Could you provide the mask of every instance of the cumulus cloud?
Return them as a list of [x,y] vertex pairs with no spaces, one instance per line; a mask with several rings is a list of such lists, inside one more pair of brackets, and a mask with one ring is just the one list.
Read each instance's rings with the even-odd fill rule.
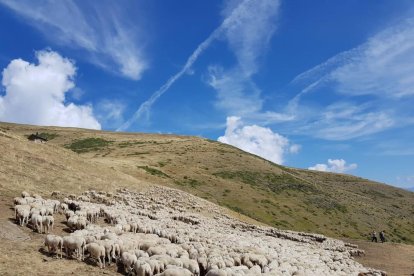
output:
[[91,62],[108,70],[117,72],[129,78],[137,80],[141,78],[142,72],[147,68],[147,63],[142,48],[143,40],[140,36],[140,44],[136,43],[138,42],[137,33],[142,36],[142,32],[137,28],[137,24],[133,25],[128,19],[128,5],[113,6],[110,1],[72,1],[68,0],[56,1],[47,1],[43,0],[39,1],[35,4],[29,0],[14,1],[12,0],[0,0],[0,4],[5,5],[18,14],[26,18],[25,22],[29,23],[38,29],[53,41],[66,46],[76,47],[87,51]]
[[5,95],[0,96],[0,120],[5,121],[41,125],[49,125],[79,127],[98,129],[102,128],[99,123],[94,117],[91,105],[77,105],[65,102],[65,94],[71,89],[75,87],[74,78],[76,72],[76,68],[73,61],[62,57],[58,53],[51,51],[38,51],[36,54],[37,64],[27,62],[21,59],[12,60],[2,73],[2,84],[5,89]]
[[299,152],[299,145],[291,145],[287,138],[277,133],[273,132],[270,128],[266,128],[255,125],[244,125],[240,117],[232,116],[227,118],[226,128],[224,136],[220,136],[217,141],[232,145],[250,153],[260,156],[275,163],[280,164],[284,163],[284,157],[287,152]]
[[353,170],[357,168],[357,164],[354,163],[347,165],[345,160],[343,159],[328,159],[328,160],[327,164],[317,164],[314,166],[308,168],[309,170],[313,170],[326,172],[345,173],[345,172]]

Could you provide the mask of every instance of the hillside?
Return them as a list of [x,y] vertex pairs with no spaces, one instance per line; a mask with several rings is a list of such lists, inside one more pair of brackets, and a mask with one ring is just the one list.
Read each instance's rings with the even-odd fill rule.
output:
[[[2,191],[8,191],[11,183],[16,190],[21,190],[29,185],[44,188],[57,185],[60,190],[108,189],[107,181],[124,185],[130,187],[145,187],[144,183],[155,183],[180,189],[231,209],[261,222],[278,228],[319,233],[334,237],[343,237],[365,239],[371,230],[385,230],[389,239],[396,242],[414,243],[414,193],[350,175],[317,172],[284,167],[272,163],[228,145],[196,137],[166,135],[105,132],[71,128],[41,127],[0,123],[1,152],[7,152],[0,157],[1,170],[0,187]],[[20,158],[31,158],[29,152],[45,157],[31,163],[44,169],[44,174],[38,174],[39,170],[28,167],[16,166],[16,164],[27,164]],[[38,132],[52,139],[46,144],[28,143],[24,135]],[[55,184],[61,179],[65,179],[65,183]],[[31,171],[38,172],[31,175]]]

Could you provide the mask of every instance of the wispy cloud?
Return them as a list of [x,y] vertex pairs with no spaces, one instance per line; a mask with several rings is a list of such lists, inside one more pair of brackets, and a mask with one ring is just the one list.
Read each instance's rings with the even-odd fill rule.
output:
[[140,37],[139,45],[137,35],[143,36],[141,31],[129,19],[127,11],[127,7],[113,5],[113,3],[108,1],[72,1],[68,0],[56,1],[43,0],[35,4],[29,0],[16,1],[8,0],[0,0],[0,3],[8,7],[15,12],[27,19],[29,23],[38,29],[53,42],[61,44],[65,46],[79,48],[88,52],[89,60],[99,66],[111,71],[119,73],[127,77],[135,80],[140,79],[142,72],[147,68],[147,63],[142,46],[142,37]]
[[[364,43],[350,50],[341,53],[305,72],[298,75],[290,84],[287,90],[294,91],[300,91],[290,101],[286,110],[296,118],[298,130],[304,133],[330,140],[345,140],[373,134],[404,125],[410,124],[408,118],[413,117],[413,110],[410,106],[414,103],[412,96],[414,95],[414,42],[414,18],[408,18],[372,36]],[[333,97],[323,97],[330,100],[322,106],[315,98],[326,93],[334,93]]]
[[123,115],[125,108],[125,104],[119,100],[113,99],[103,99],[96,104],[95,108],[95,112],[96,116],[99,120],[105,129],[111,129],[115,128],[124,121]]
[[[270,39],[276,30],[276,23],[279,10],[280,1],[276,0],[264,0],[260,1],[249,2],[244,5],[237,22],[225,30],[224,35],[230,49],[234,54],[237,62],[231,69],[225,69],[218,65],[210,66],[208,71],[209,77],[207,83],[217,91],[217,96],[216,107],[224,112],[228,115],[242,116],[244,118],[267,121],[279,121],[291,120],[290,116],[269,111],[263,111],[263,101],[260,88],[256,86],[251,77],[259,71],[260,60],[264,55]],[[222,13],[226,17],[228,14],[239,1],[227,1]]]
[[[246,1],[241,8],[236,22],[225,29],[225,36],[230,48],[232,49],[237,59],[240,70],[246,78],[250,76],[258,71],[258,61],[264,54],[270,40],[276,29],[276,16],[279,12],[280,0],[262,0],[260,1]],[[242,1],[237,0],[227,1],[222,13],[224,17],[228,16],[234,8],[234,6]]]
[[[170,77],[158,90],[154,92],[148,100],[141,104],[135,113],[116,130],[118,131],[124,131],[131,127],[131,125],[144,115],[148,113],[154,103],[179,79],[188,71],[198,58],[210,45],[213,42],[224,34],[232,33],[231,30],[237,29],[240,24],[246,16],[251,17],[252,9],[256,9],[257,1],[249,0],[242,1],[237,1],[232,7],[232,9],[227,9],[226,16],[220,26],[217,28],[200,44],[197,47],[187,60],[183,67],[175,74]],[[279,2],[277,1],[261,1],[263,2]],[[246,56],[248,52],[246,49]],[[244,47],[247,49],[250,47]]]
[[348,165],[346,164],[347,162],[343,159],[328,159],[328,160],[327,164],[317,164],[314,166],[308,168],[309,170],[313,170],[327,172],[343,173],[346,172],[353,170],[357,168],[357,164],[353,163]]
[[306,133],[312,133],[315,137],[331,140],[346,140],[379,132],[392,127],[395,123],[393,115],[385,110],[381,111],[370,111],[371,107],[370,105],[360,105],[350,102],[338,102],[328,106],[321,112],[317,115],[313,115],[313,121],[309,121],[304,125],[298,128],[299,132]]

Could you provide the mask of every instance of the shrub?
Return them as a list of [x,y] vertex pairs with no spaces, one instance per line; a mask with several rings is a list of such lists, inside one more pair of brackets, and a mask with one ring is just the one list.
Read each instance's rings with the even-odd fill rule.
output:
[[146,166],[139,166],[137,167],[146,171],[146,172],[152,175],[157,176],[169,178],[171,177],[169,176],[163,172],[157,169]]
[[92,151],[96,151],[106,147],[112,143],[112,141],[110,141],[100,138],[87,138],[83,139],[73,141],[71,144],[66,144],[65,147],[66,148],[78,153],[84,153]]

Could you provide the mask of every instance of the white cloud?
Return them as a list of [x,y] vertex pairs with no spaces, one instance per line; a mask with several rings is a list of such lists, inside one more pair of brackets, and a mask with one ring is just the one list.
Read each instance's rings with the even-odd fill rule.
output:
[[[261,1],[245,1],[233,23],[225,31],[225,35],[230,47],[236,55],[241,71],[246,78],[257,72],[258,68],[258,60],[264,53],[270,39],[276,29],[276,16],[279,12],[280,0],[263,0]],[[234,11],[234,6],[241,2],[241,0],[232,0],[227,1],[222,13],[226,18],[233,9]]]
[[339,102],[334,104],[327,106],[325,110],[321,113],[316,121],[304,127],[304,129],[316,129],[313,134],[317,137],[332,140],[345,140],[380,132],[395,125],[394,115],[386,110],[375,111],[371,110],[369,105],[360,105],[344,102]]
[[299,152],[301,148],[301,145],[295,144],[291,145],[289,148],[289,152],[295,154]]
[[410,95],[414,95],[414,77],[412,73],[414,70],[414,18],[410,18],[402,23],[387,29],[372,37],[363,45],[358,48],[352,59],[332,72],[331,78],[338,83],[338,91],[345,94],[360,95],[372,94],[383,97],[402,97]]
[[215,104],[217,108],[223,110],[229,114],[233,114],[239,116],[245,116],[257,113],[262,109],[263,101],[260,97],[260,91],[250,79],[241,77],[241,73],[237,70],[229,71],[224,71],[223,68],[216,66],[209,66],[209,77],[208,84],[217,91],[217,101]]
[[[266,49],[271,38],[276,29],[276,22],[279,9],[280,1],[276,0],[264,0],[262,1],[245,1],[239,5],[238,13],[233,18],[234,22],[225,28],[224,35],[230,49],[235,55],[237,62],[232,68],[225,70],[219,66],[210,66],[208,71],[209,77],[207,83],[217,91],[217,98],[215,106],[229,115],[234,115],[263,122],[275,122],[291,120],[293,118],[287,115],[269,111],[262,111],[264,102],[261,96],[261,91],[256,85],[251,77],[259,70],[260,59],[266,53]],[[221,14],[226,17],[233,10],[235,6],[242,2],[238,0],[228,0]]]
[[[413,111],[414,77],[412,73],[414,69],[414,18],[409,18],[394,25],[372,36],[364,43],[350,50],[340,53],[326,61],[297,76],[285,90],[300,91],[288,104],[289,111],[297,120],[296,128],[299,133],[330,140],[347,140],[378,133],[398,127],[412,125]],[[319,99],[319,95],[330,101],[321,105]],[[330,98],[323,95],[330,92],[336,94]]]
[[328,163],[326,164],[317,164],[314,166],[308,168],[309,170],[313,170],[326,172],[345,173],[345,172],[353,170],[357,168],[357,164],[354,163],[347,165],[345,160],[343,159],[328,159]]
[[279,134],[272,131],[271,129],[262,127],[255,125],[244,125],[240,117],[231,116],[227,118],[227,124],[224,136],[220,136],[217,141],[232,145],[250,153],[255,154],[273,162],[279,164],[283,164],[285,154],[289,152],[296,152],[300,149],[298,145],[291,145],[287,138]]
[[39,64],[32,64],[21,59],[12,60],[8,66],[3,71],[2,84],[5,89],[5,95],[0,97],[0,120],[5,121],[41,125],[49,125],[79,127],[100,129],[100,125],[93,115],[92,107],[88,105],[76,105],[72,103],[65,104],[65,94],[75,86],[73,79],[76,73],[76,68],[72,60],[61,57],[58,53],[50,51],[40,51],[35,53]]
[[142,72],[147,68],[147,63],[141,45],[144,38],[140,37],[140,45],[137,44],[138,38],[134,36],[140,31],[128,21],[127,10],[128,6],[113,6],[111,2],[105,1],[87,1],[80,2],[67,0],[57,1],[39,1],[35,4],[29,0],[16,1],[10,0],[0,0],[0,3],[8,7],[18,14],[24,16],[29,21],[25,21],[37,28],[51,40],[59,43],[65,46],[80,48],[87,51],[91,62],[106,69],[120,73],[127,77],[135,80],[140,79]]
[[96,116],[99,120],[105,127],[106,129],[109,128],[115,128],[120,124],[123,122],[124,118],[123,119],[123,115],[125,108],[125,104],[119,101],[115,100],[111,100],[105,99],[106,100],[101,100],[96,106],[95,110]]

